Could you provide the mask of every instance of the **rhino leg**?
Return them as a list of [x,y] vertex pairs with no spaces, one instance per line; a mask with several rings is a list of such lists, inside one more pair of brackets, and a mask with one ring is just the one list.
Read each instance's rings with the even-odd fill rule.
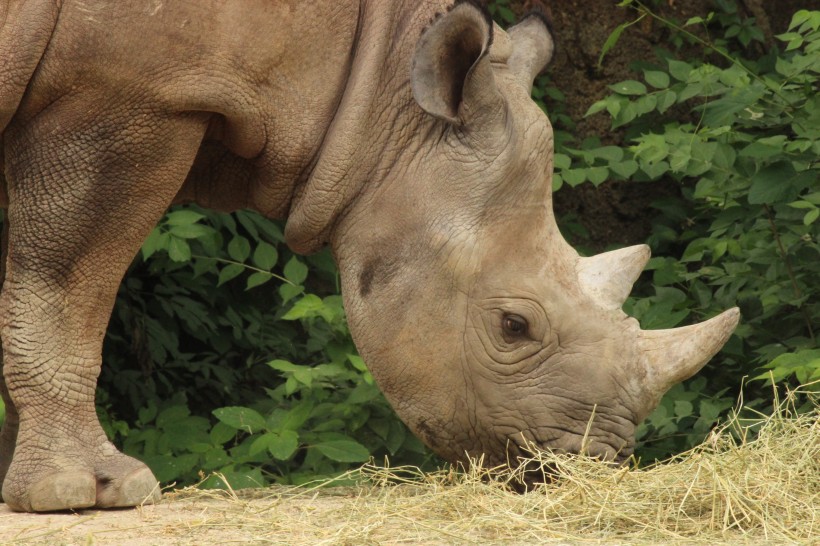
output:
[[2,484],[12,460],[16,441],[18,426],[18,417],[16,411],[1,376],[2,372],[2,359],[0,356],[0,391],[5,407],[5,416],[3,425],[0,431],[0,484]]
[[[5,407],[5,416],[2,428],[0,428],[0,487],[4,480],[14,452],[19,421],[16,409],[7,390],[3,376],[3,369],[2,348],[0,345],[0,394]],[[2,288],[3,281],[5,274],[5,257],[7,253],[7,234],[8,236],[7,222],[4,222],[2,232],[2,243],[0,246],[0,288]]]
[[156,479],[143,463],[119,453],[107,438],[96,416],[94,399],[104,335],[120,280],[140,245],[180,188],[205,132],[207,120],[203,115],[166,115],[110,109],[102,115],[96,102],[62,99],[28,123],[6,131],[6,172],[9,184],[7,272],[0,301],[0,319],[6,388],[20,417],[14,453],[3,484],[3,499],[14,511],[46,511],[76,508],[131,506],[160,499]]

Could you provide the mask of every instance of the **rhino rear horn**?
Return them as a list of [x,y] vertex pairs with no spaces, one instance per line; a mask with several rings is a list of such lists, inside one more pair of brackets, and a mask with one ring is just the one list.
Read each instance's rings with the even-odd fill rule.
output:
[[740,315],[739,309],[735,307],[699,324],[665,330],[643,330],[639,333],[638,346],[641,361],[646,374],[646,394],[658,399],[672,386],[694,375],[721,349],[737,326]]
[[519,23],[507,30],[512,42],[513,51],[508,61],[509,68],[516,76],[522,86],[529,90],[532,86],[534,79],[549,63],[552,59],[555,47],[553,38],[545,18],[539,14],[534,13],[529,16]]
[[496,87],[488,55],[493,38],[493,22],[487,12],[471,2],[460,2],[450,11],[435,20],[419,39],[414,56],[411,77],[413,95],[420,107],[428,113],[447,122],[458,125],[469,122],[471,115],[477,116],[494,104],[501,106],[503,101]]
[[642,244],[604,253],[590,257],[578,259],[578,277],[582,287],[588,295],[606,309],[620,309],[631,291],[632,286],[648,262],[650,255],[649,247]]

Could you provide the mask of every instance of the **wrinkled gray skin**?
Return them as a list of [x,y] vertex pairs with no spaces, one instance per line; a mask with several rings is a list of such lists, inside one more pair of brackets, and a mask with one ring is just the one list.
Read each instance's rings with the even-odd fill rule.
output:
[[144,464],[121,454],[107,441],[94,412],[94,395],[103,337],[120,279],[141,243],[171,202],[192,201],[222,210],[253,208],[272,218],[288,218],[286,237],[292,249],[309,253],[329,243],[339,264],[351,331],[375,378],[403,420],[437,453],[453,461],[484,454],[488,464],[503,462],[523,451],[528,444],[621,461],[632,453],[635,428],[669,386],[695,373],[726,340],[738,320],[735,309],[700,325],[670,331],[644,332],[619,309],[649,255],[644,245],[583,259],[560,237],[551,211],[552,129],[528,94],[533,78],[552,55],[552,40],[540,18],[532,16],[505,34],[476,6],[435,1],[197,1],[0,0],[0,122],[7,230],[4,234],[4,283],[0,305],[6,421],[0,437],[0,477],[4,502],[17,511],[134,505],[159,499],[154,477]]

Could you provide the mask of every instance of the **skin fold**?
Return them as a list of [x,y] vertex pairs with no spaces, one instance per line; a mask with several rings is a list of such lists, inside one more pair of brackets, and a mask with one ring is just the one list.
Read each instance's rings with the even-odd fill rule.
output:
[[224,211],[252,208],[271,218],[287,218],[286,240],[294,251],[308,253],[330,244],[340,269],[347,315],[355,343],[398,416],[431,448],[452,462],[483,455],[488,463],[506,462],[534,447],[591,454],[618,463],[633,453],[635,428],[671,385],[696,373],[725,342],[738,321],[736,308],[697,326],[646,333],[619,309],[650,254],[644,245],[583,259],[563,240],[555,224],[551,200],[553,137],[548,119],[529,97],[533,77],[549,63],[554,46],[545,21],[535,14],[505,32],[477,5],[467,2],[245,0],[241,2],[137,0],[132,2],[0,0],[0,77],[1,205],[5,207],[0,314],[3,366],[0,388],[8,412],[0,438],[0,478],[4,502],[17,511],[126,506],[159,500],[157,482],[145,464],[119,453],[103,434],[93,406],[102,342],[119,282],[145,237],[171,203],[192,202]]

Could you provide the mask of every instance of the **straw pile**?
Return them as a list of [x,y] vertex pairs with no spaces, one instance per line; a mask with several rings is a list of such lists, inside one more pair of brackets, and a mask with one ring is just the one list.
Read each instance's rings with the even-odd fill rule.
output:
[[[665,462],[639,469],[611,468],[593,460],[541,453],[533,460],[557,471],[561,479],[528,494],[516,494],[504,485],[521,470],[490,473],[479,468],[463,473],[448,471],[426,474],[414,469],[367,466],[343,477],[359,479],[360,486],[339,488],[279,488],[253,493],[253,503],[243,494],[227,493],[233,500],[225,519],[264,542],[356,544],[367,543],[543,543],[547,542],[664,543],[679,541],[689,543],[820,543],[820,405],[809,414],[795,415],[785,403],[778,411],[754,424],[758,436],[750,440],[749,423],[742,427],[737,419],[716,431],[701,446]],[[181,497],[219,494],[186,490],[173,494]]]

